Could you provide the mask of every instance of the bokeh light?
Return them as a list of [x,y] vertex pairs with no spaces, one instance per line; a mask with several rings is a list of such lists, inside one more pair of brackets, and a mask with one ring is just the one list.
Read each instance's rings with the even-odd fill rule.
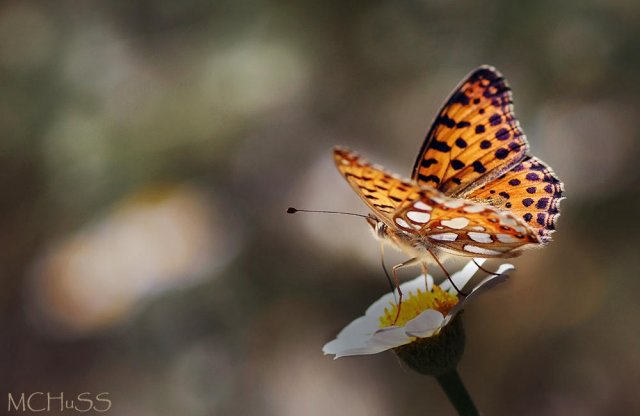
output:
[[189,284],[223,267],[235,253],[240,242],[240,234],[237,229],[231,234],[228,221],[220,221],[222,212],[217,212],[202,190],[193,187],[164,185],[144,188],[118,203],[101,218],[87,225],[83,229],[46,249],[44,254],[37,259],[28,297],[33,299],[34,321],[43,326],[51,326],[51,332],[60,335],[67,333],[82,334],[110,327],[123,320],[150,297],[157,296],[164,291]]

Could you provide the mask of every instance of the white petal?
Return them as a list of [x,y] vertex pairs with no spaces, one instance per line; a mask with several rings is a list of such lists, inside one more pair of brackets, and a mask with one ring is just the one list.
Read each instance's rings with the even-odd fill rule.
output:
[[331,354],[335,355],[334,359],[346,356],[361,355],[366,355],[378,353],[383,351],[387,349],[384,349],[371,347],[366,345],[356,346],[343,345],[329,346],[335,341],[333,341],[327,345],[322,349],[325,355]]
[[441,327],[444,321],[444,316],[436,310],[428,309],[419,314],[417,317],[407,322],[404,328],[407,335],[418,337],[427,337],[432,335],[434,331]]
[[[451,279],[454,283],[458,289],[462,289],[472,278],[479,269],[477,265],[473,261],[469,261],[462,269],[456,272],[451,275]],[[439,286],[444,290],[452,294],[458,294],[457,290],[453,287],[448,278]],[[477,264],[481,266],[486,260],[481,258],[474,259]]]
[[368,307],[364,315],[372,319],[376,320],[384,314],[385,308],[389,308],[391,304],[395,304],[395,298],[393,293],[389,292],[384,295]]
[[354,338],[342,337],[336,339],[326,344],[323,348],[323,354],[335,354],[335,358],[339,358],[345,356],[374,354],[409,343],[413,340],[406,335],[403,327],[392,326],[376,330],[371,336]]
[[467,305],[470,299],[475,299],[480,293],[484,292],[498,284],[507,280],[508,278],[507,272],[516,269],[512,264],[506,263],[499,266],[495,273],[497,275],[491,275],[482,280],[474,289],[449,312],[448,316],[454,316]]
[[366,349],[366,341],[361,343],[355,343],[344,340],[339,339],[335,339],[324,345],[322,350],[325,355],[330,354],[335,354],[337,359],[338,356],[349,355],[349,351],[352,351]]
[[379,329],[370,339],[367,344],[368,347],[382,351],[402,345],[406,344],[412,341],[410,337],[406,335],[404,327],[394,326]]
[[364,336],[368,337],[372,335],[379,327],[379,323],[376,319],[372,319],[366,316],[361,316],[347,325],[345,328],[343,328],[337,336],[337,338],[351,337]]

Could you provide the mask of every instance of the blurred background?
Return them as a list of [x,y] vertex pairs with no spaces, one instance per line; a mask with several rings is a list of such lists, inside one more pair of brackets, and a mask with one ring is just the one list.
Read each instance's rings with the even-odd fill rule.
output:
[[286,207],[367,212],[334,168],[330,146],[343,144],[407,177],[430,122],[449,92],[475,66],[491,63],[504,73],[513,88],[516,110],[535,154],[550,164],[566,185],[567,194],[554,243],[516,259],[517,272],[509,282],[484,296],[466,311],[467,350],[459,369],[480,409],[487,415],[639,414],[640,363],[638,245],[640,207],[638,157],[640,3],[632,1],[366,1],[334,2],[246,0],[55,2],[22,0],[0,2],[0,409],[6,409],[7,392],[110,393],[113,415],[453,415],[453,409],[436,383],[401,366],[392,353],[334,360],[321,354],[322,345],[387,290],[376,244],[364,222],[347,216],[285,215]]

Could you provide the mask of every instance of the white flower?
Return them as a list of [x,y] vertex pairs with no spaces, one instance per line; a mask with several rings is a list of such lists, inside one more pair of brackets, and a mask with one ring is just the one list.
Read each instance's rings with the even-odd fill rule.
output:
[[[462,301],[458,301],[457,291],[448,280],[436,286],[431,275],[422,275],[399,286],[403,294],[400,316],[395,320],[397,309],[394,292],[387,293],[374,303],[366,310],[365,315],[358,318],[345,327],[334,340],[322,347],[325,354],[334,354],[336,359],[343,356],[373,354],[411,343],[416,340],[437,335],[466,304],[479,293],[507,279],[506,272],[515,268],[510,264],[502,264],[495,273],[482,280]],[[463,288],[474,276],[480,268],[471,260],[464,268],[450,276],[456,287]],[[486,259],[474,259],[480,266]]]

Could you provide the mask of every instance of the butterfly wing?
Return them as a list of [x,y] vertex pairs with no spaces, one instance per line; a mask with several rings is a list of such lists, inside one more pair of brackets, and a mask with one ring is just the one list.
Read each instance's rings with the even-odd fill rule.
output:
[[416,185],[411,183],[383,170],[381,167],[375,166],[363,159],[356,153],[342,147],[336,147],[333,152],[334,160],[338,170],[348,182],[359,197],[376,213],[378,217],[390,226],[396,226],[393,222],[393,214],[400,205],[407,200],[411,201],[417,198],[419,189]]
[[539,239],[533,230],[525,225],[523,221],[508,212],[501,211],[488,205],[457,198],[448,197],[439,191],[428,187],[424,188],[396,177],[376,166],[372,165],[357,154],[340,147],[334,149],[334,158],[337,168],[359,196],[374,212],[383,221],[392,229],[402,232],[407,241],[426,241],[426,246],[435,246],[458,255],[488,257],[510,257],[518,254],[518,250],[530,244],[539,244]]
[[486,201],[496,207],[508,210],[526,222],[529,227],[534,228],[544,243],[551,240],[550,234],[555,231],[555,225],[559,216],[559,203],[564,197],[563,185],[549,166],[535,157],[527,157],[511,170],[483,186],[471,192],[466,198],[481,201]]
[[509,212],[499,210],[488,205],[458,198],[450,198],[431,188],[425,188],[419,192],[417,199],[404,201],[394,215],[394,222],[407,225],[420,235],[428,240],[428,244],[457,255],[487,257],[512,257],[518,255],[521,250],[540,243],[540,237],[520,219]]
[[511,90],[500,73],[495,68],[483,66],[470,73],[454,91],[437,116],[428,133],[414,165],[412,177],[418,184],[434,187],[452,196],[459,196],[470,188],[475,188],[499,176],[511,168],[524,158],[529,145],[513,111]]

